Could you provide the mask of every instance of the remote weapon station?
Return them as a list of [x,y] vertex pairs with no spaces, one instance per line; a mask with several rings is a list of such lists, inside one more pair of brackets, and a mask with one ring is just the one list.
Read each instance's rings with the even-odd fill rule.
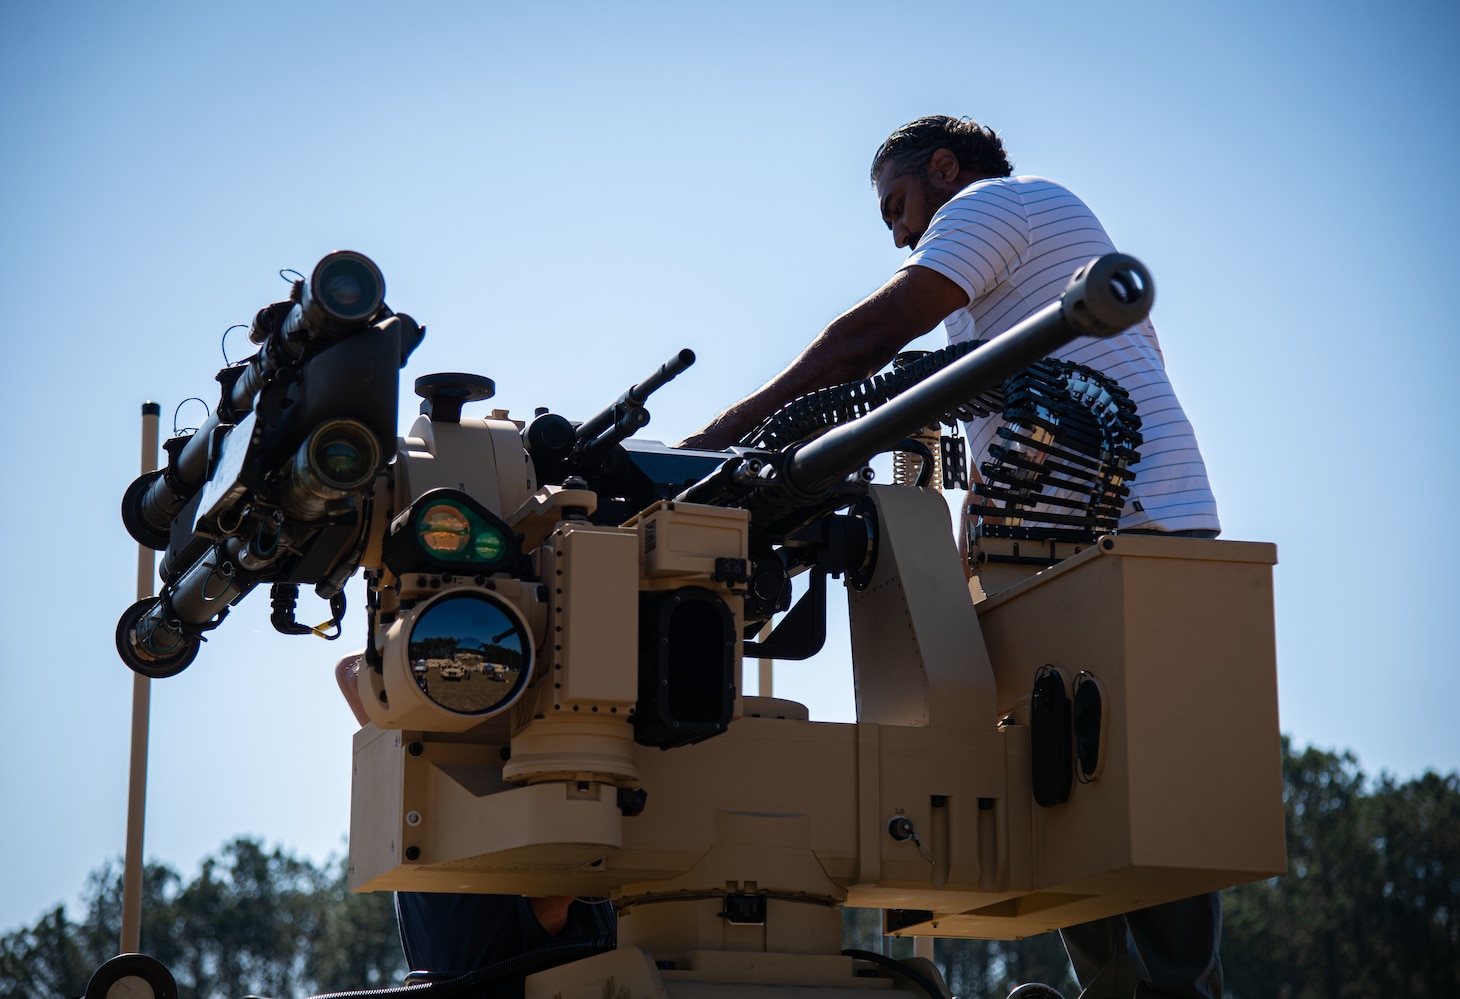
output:
[[[910,358],[887,375],[799,400],[728,452],[677,450],[631,436],[648,422],[647,397],[694,363],[688,349],[581,423],[543,410],[525,424],[463,411],[495,390],[487,377],[450,373],[416,378],[422,415],[397,439],[398,374],[425,330],[385,305],[382,273],[360,253],[336,252],[252,323],[253,358],[219,373],[221,401],[201,431],[168,442],[166,468],[138,479],[123,498],[124,523],[137,541],[163,552],[160,594],[129,607],[117,626],[117,649],[132,670],[162,678],[188,667],[208,633],[258,584],[271,584],[275,627],[294,634],[298,586],[309,583],[342,620],[346,580],[364,573],[368,627],[357,682],[370,722],[355,736],[349,877],[353,889],[605,897],[618,909],[618,947],[528,974],[526,996],[841,995],[947,995],[932,963],[841,952],[840,905],[882,908],[891,935],[1015,938],[1273,875],[1285,870],[1269,544],[1123,535],[1115,529],[1140,441],[1138,415],[1120,388],[1091,370],[1043,359],[1077,337],[1115,334],[1147,316],[1154,286],[1139,261],[1113,253],[1083,266],[1058,302],[978,348]],[[806,659],[822,646],[827,578],[848,587],[857,722],[812,722],[802,704],[742,694],[745,658]],[[959,440],[927,431],[997,410],[1008,423],[971,498],[983,520],[967,541],[971,583],[932,470],[953,484],[965,468]],[[899,484],[871,484],[870,458],[900,450]],[[491,973],[422,987],[467,995],[487,989]]]

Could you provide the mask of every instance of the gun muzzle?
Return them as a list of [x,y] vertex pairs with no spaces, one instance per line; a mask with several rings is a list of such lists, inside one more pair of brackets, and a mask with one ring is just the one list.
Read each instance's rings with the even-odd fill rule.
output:
[[695,363],[695,353],[687,348],[681,350],[646,379],[632,386],[621,395],[618,400],[579,426],[576,435],[578,457],[581,462],[590,464],[601,460],[607,451],[649,423],[649,415],[644,405],[650,395]]

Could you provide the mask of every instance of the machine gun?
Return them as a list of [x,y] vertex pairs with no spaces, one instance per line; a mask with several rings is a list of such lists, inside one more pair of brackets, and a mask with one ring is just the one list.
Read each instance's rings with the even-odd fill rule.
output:
[[[582,424],[541,410],[530,423],[463,415],[463,403],[490,397],[493,382],[475,374],[428,375],[415,382],[423,413],[393,447],[380,443],[370,480],[320,497],[306,488],[311,421],[294,417],[288,435],[263,427],[265,386],[253,429],[220,416],[236,446],[182,445],[166,473],[129,490],[129,503],[154,540],[175,505],[163,596],[129,610],[117,632],[124,660],[155,676],[183,668],[187,642],[222,619],[211,610],[261,580],[312,582],[329,594],[358,566],[366,579],[368,625],[357,690],[371,722],[356,735],[350,847],[352,889],[608,896],[619,912],[619,949],[528,977],[526,995],[675,994],[709,984],[840,994],[867,973],[891,975],[894,994],[939,994],[936,968],[876,969],[840,952],[840,905],[883,908],[887,933],[1013,938],[1272,875],[1285,869],[1268,544],[1104,535],[1062,561],[1024,559],[1026,578],[988,597],[967,587],[942,497],[928,488],[872,485],[866,462],[1077,337],[1115,334],[1148,314],[1153,283],[1137,260],[1113,253],[1082,267],[1058,302],[852,421],[787,446],[688,452],[630,438],[647,421],[646,398],[693,362],[686,350]],[[815,623],[776,639],[792,618],[814,619],[817,601],[798,605],[765,643],[747,642],[785,603],[787,578],[798,570],[848,580],[857,723],[812,722],[801,704],[742,693],[743,656],[802,657]],[[286,355],[278,383],[307,384],[305,413],[325,415],[315,373],[332,352],[378,335],[377,376],[404,360],[403,318],[371,312],[320,350]],[[272,523],[287,554],[259,569],[243,555],[269,554]]]

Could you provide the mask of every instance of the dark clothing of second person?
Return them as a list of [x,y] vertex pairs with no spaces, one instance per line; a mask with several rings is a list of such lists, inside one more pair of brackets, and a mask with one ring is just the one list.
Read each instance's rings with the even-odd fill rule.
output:
[[1213,892],[1063,929],[1060,933],[1082,989],[1081,999],[1128,997],[1135,999],[1221,999],[1224,978],[1218,954],[1221,930],[1221,903],[1219,893]]
[[616,932],[616,919],[611,903],[594,904],[575,900],[569,907],[566,927],[555,937],[541,927],[526,896],[510,895],[398,892],[395,901],[402,944],[409,970],[451,975],[478,970],[531,952],[558,945],[598,941],[612,947]]

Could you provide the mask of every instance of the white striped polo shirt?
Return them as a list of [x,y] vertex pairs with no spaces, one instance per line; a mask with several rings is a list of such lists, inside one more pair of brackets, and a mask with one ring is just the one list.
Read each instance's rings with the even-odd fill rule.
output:
[[[951,279],[969,296],[969,304],[943,320],[950,343],[997,336],[1057,298],[1081,264],[1114,248],[1101,223],[1079,198],[1062,186],[1043,178],[1025,176],[977,181],[954,196],[936,214],[903,267],[925,266]],[[1195,436],[1168,379],[1155,329],[1148,320],[1111,338],[1079,338],[1054,356],[1094,368],[1115,379],[1130,394],[1142,422],[1143,444],[1132,491],[1120,518],[1121,529],[1220,530],[1216,506]],[[970,457],[976,462],[983,461],[1002,421],[992,418],[968,424]]]

